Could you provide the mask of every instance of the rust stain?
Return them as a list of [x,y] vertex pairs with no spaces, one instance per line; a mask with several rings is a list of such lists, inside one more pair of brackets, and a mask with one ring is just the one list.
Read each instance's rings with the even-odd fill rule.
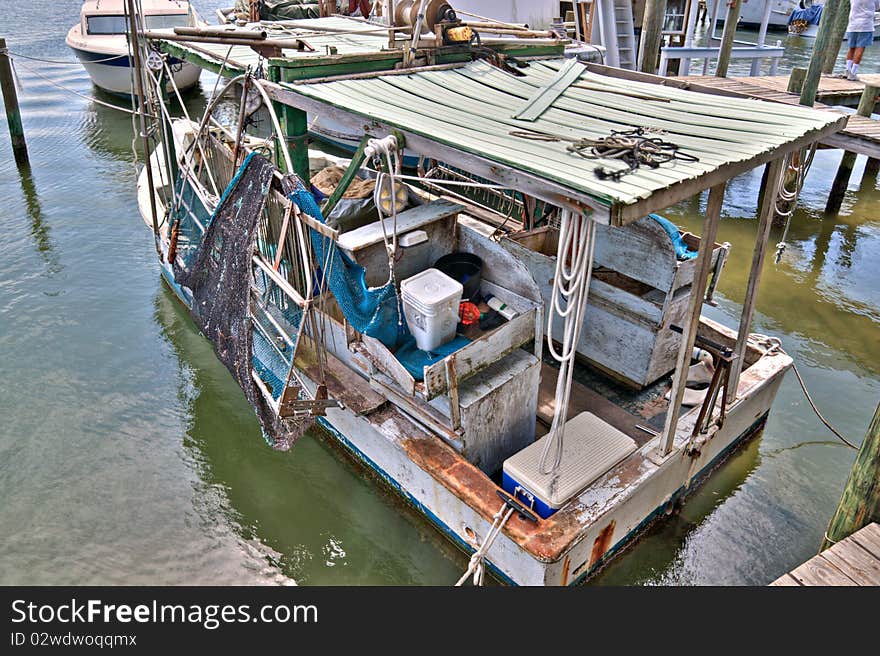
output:
[[564,559],[563,563],[563,567],[561,583],[562,586],[566,586],[568,583],[570,567],[570,555],[567,554]]
[[589,566],[591,567],[596,564],[601,557],[607,552],[611,545],[611,541],[613,536],[616,521],[613,520],[601,530],[594,542],[590,557]]

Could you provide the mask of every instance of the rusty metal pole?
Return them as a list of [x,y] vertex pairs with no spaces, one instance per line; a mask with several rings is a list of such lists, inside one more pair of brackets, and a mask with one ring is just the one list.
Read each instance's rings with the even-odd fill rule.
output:
[[824,550],[872,522],[880,522],[880,404],[878,404],[864,439],[860,447],[836,511],[829,525],[819,551]]
[[0,38],[0,88],[2,92],[9,131],[11,139],[15,160],[18,165],[28,164],[28,154],[19,105],[12,72],[11,61],[9,56],[5,38]]

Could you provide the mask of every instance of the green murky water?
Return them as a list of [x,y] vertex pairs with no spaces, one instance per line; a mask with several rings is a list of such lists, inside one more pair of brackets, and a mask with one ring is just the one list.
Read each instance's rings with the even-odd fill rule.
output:
[[[130,117],[58,89],[52,82],[112,103],[119,100],[96,93],[81,66],[18,61],[20,94],[32,165],[28,172],[16,169],[4,127],[0,136],[0,524],[0,584],[134,584],[157,583],[450,584],[467,563],[432,530],[318,437],[307,436],[289,453],[274,452],[263,443],[257,422],[235,384],[160,280],[150,237],[136,212]],[[684,507],[603,572],[600,583],[764,583],[813,553],[842,489],[853,455],[827,435],[811,414],[793,378],[786,379],[764,433],[723,467]],[[840,217],[824,218],[821,211],[840,153],[818,153],[780,263],[767,262],[756,330],[781,337],[829,420],[859,440],[880,395],[880,222],[876,181],[859,188],[860,161]],[[757,173],[736,179],[729,187],[720,236],[734,247],[711,316],[732,322],[738,317],[754,236]],[[0,0],[4,34],[15,53],[73,62],[63,40],[79,11],[78,0],[38,0],[15,12],[12,0]],[[699,229],[703,200],[671,209],[669,216],[690,229]],[[787,44],[786,67],[804,60],[803,40]],[[869,50],[864,70],[880,70]],[[196,2],[205,13],[224,2]]]

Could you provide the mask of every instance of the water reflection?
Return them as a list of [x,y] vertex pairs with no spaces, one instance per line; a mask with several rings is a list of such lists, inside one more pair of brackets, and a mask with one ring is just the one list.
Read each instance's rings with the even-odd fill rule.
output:
[[30,229],[36,249],[48,266],[49,273],[54,274],[61,270],[62,266],[55,252],[50,236],[50,229],[48,223],[44,220],[42,208],[30,165],[26,163],[18,166],[19,179],[25,202],[26,211],[30,224]]
[[308,433],[289,452],[280,452],[265,446],[256,417],[233,379],[213,353],[210,343],[197,332],[186,310],[164,286],[155,301],[155,319],[161,333],[175,351],[182,367],[178,394],[191,416],[183,443],[199,467],[199,479],[209,488],[223,490],[225,522],[249,545],[258,545],[265,553],[267,567],[277,570],[278,575],[306,584],[450,584],[466,566],[466,558],[442,539],[434,530],[390,493],[378,492],[377,483],[315,432]]

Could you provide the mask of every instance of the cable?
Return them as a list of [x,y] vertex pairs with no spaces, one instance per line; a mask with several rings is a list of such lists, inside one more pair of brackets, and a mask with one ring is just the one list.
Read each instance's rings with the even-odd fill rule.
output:
[[[19,58],[40,62],[61,65],[84,65],[85,62],[75,61],[68,61],[48,59],[29,56],[14,52],[10,50],[6,49],[6,54]],[[90,60],[85,63],[92,64],[102,63],[127,57],[127,55],[113,55],[102,59]],[[1,50],[0,54],[3,54]]]

